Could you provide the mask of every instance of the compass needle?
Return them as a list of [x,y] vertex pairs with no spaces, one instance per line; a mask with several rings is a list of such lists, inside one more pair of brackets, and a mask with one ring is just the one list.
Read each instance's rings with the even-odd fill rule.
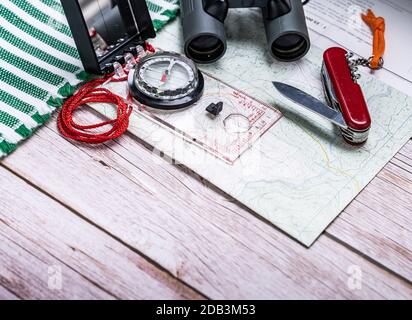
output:
[[168,68],[166,70],[164,74],[164,78],[165,78],[164,82],[168,81],[170,79],[172,70],[176,63],[176,61],[174,58],[170,63]]
[[191,60],[179,54],[171,52],[158,52],[143,59],[129,75],[129,85],[133,96],[140,102],[151,107],[161,109],[177,109],[189,106],[198,100],[203,92],[204,82],[202,74]]

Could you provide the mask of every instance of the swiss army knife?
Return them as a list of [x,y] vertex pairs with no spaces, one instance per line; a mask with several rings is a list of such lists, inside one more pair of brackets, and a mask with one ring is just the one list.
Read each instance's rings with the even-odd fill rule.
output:
[[327,105],[310,95],[296,88],[280,82],[273,82],[273,84],[281,94],[294,102],[327,119],[340,128],[344,139],[351,144],[358,145],[364,143],[368,138],[369,131],[371,126],[371,119],[365,99],[360,86],[356,81],[359,76],[355,74],[355,70],[351,66],[349,59],[350,56],[346,50],[337,47],[333,47],[324,52],[321,75],[326,98],[328,105]]

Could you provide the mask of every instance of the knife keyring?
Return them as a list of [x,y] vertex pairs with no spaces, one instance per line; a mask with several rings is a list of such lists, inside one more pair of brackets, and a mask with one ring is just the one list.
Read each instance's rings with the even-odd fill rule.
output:
[[364,143],[368,138],[371,125],[371,118],[361,88],[354,79],[348,52],[341,48],[334,47],[325,51],[323,58],[323,64],[321,74],[322,81],[325,94],[328,105],[300,90],[291,86],[277,82],[272,82],[278,91],[289,99],[325,118],[340,127],[343,137],[348,143],[356,145]]

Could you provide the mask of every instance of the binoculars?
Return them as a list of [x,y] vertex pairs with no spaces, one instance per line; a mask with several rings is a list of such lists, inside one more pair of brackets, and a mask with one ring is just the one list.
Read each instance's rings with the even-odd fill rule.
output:
[[297,60],[304,56],[308,51],[310,47],[310,41],[306,24],[305,17],[301,0],[181,0],[181,7],[185,52],[188,57],[198,63],[211,63],[221,58],[224,54],[226,50],[226,38],[224,24],[229,8],[243,8],[256,7],[262,9],[264,25],[266,30],[266,35],[271,55],[275,58],[282,61],[292,61]]

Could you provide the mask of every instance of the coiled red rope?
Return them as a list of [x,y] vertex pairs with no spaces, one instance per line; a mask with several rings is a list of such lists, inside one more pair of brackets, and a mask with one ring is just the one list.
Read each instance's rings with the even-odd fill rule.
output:
[[[92,144],[99,144],[119,137],[127,130],[129,123],[129,119],[132,112],[132,107],[124,102],[123,99],[104,88],[99,88],[99,86],[106,82],[109,78],[100,78],[91,81],[80,88],[78,92],[66,101],[62,107],[57,122],[60,133],[65,137],[72,140],[84,142]],[[117,115],[116,119],[110,120],[95,124],[89,125],[78,124],[73,120],[73,116],[76,110],[91,103],[108,103],[117,106]],[[94,130],[106,126],[112,126],[107,132],[98,133]]]
[[[127,80],[127,76],[122,78],[117,78],[112,75],[107,77],[93,80],[81,87],[82,88],[64,103],[59,114],[57,123],[60,133],[65,137],[72,140],[95,144],[101,143],[115,139],[122,135],[128,128],[130,116],[132,112],[132,107],[123,101],[123,99],[106,89],[99,87],[109,79],[113,82],[119,82]],[[117,106],[117,115],[116,119],[90,125],[82,125],[77,123],[73,120],[73,116],[76,110],[85,106],[89,107],[88,103],[108,103]],[[156,52],[155,48],[149,43],[145,42],[144,47],[146,52]],[[96,133],[95,129],[99,128],[111,125],[111,129],[102,133]]]

